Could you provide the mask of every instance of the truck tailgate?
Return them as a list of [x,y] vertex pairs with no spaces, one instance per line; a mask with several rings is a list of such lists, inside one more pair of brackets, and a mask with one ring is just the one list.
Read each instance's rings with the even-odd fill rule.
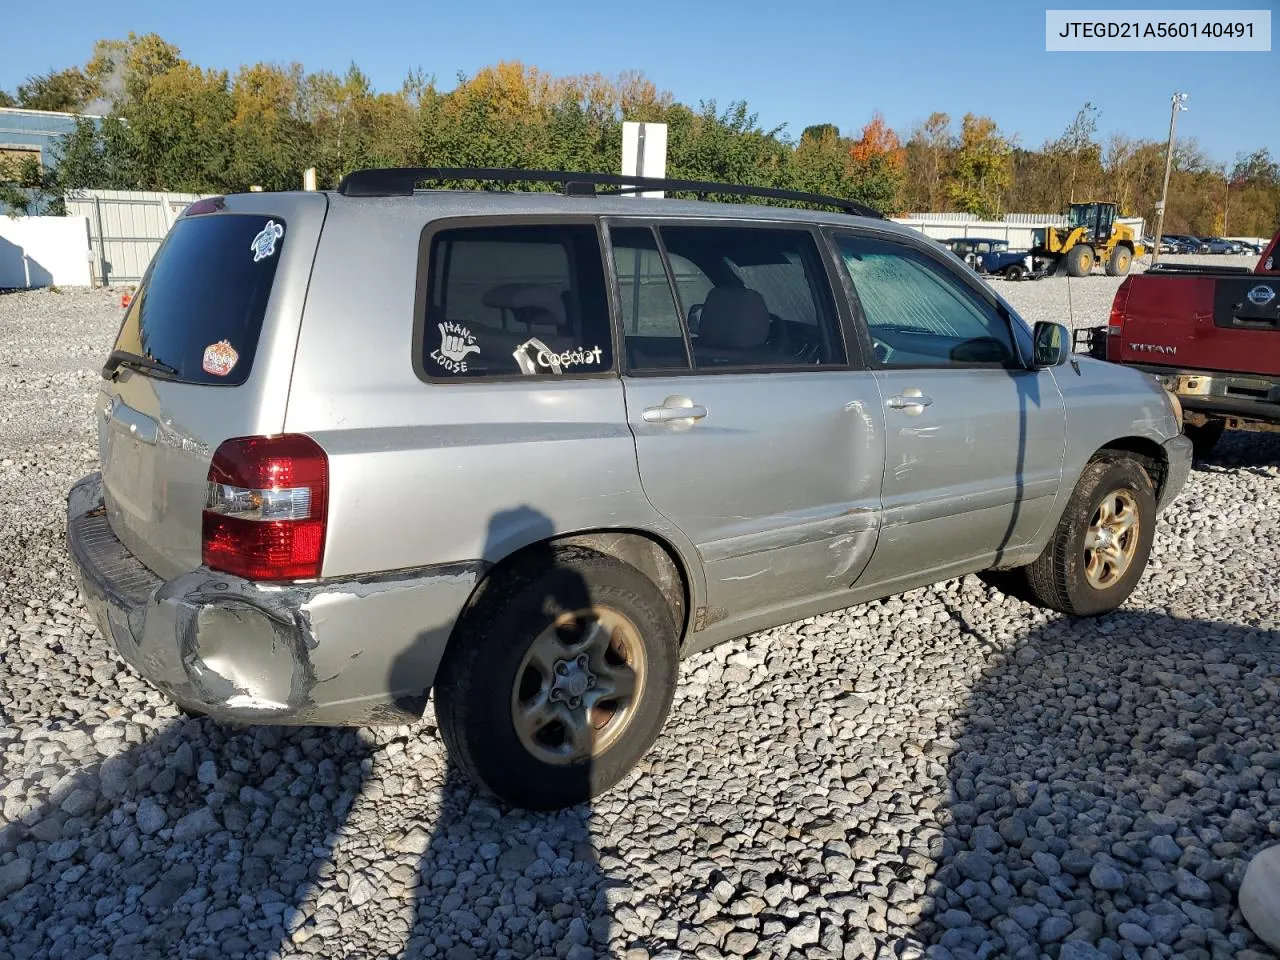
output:
[[1170,275],[1133,277],[1124,307],[1123,336],[1108,346],[1108,359],[1126,363],[1166,365],[1190,369],[1270,375],[1280,375],[1280,282],[1257,276]]

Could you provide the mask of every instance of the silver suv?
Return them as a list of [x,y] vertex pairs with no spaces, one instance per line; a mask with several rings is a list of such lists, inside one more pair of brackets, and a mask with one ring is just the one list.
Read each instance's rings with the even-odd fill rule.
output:
[[[479,783],[519,806],[557,807],[590,797],[619,780],[653,744],[670,706],[680,657],[730,638],[973,572],[994,571],[1046,607],[1081,616],[1113,610],[1131,593],[1147,562],[1157,514],[1183,487],[1191,461],[1176,402],[1147,375],[1071,354],[1069,331],[1053,323],[1029,328],[999,296],[936,243],[844,200],[683,181],[633,181],[645,189],[761,194],[838,211],[629,197],[614,176],[499,171],[379,170],[351,173],[335,192],[248,194],[196,202],[169,232],[128,309],[104,369],[97,411],[101,468],[69,492],[67,536],[87,604],[121,656],[184,709],[229,721],[280,724],[398,724],[421,716],[430,691],[451,759]],[[484,178],[560,180],[564,192],[414,190],[421,180]]]

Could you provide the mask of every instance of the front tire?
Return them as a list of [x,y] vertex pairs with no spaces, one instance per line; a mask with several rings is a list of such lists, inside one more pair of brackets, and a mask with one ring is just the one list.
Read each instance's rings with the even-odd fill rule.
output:
[[1128,247],[1117,245],[1112,250],[1107,261],[1105,269],[1107,276],[1124,276],[1128,274],[1132,259],[1132,254]]
[[576,546],[543,549],[504,571],[496,572],[453,638],[435,683],[437,721],[451,760],[475,782],[511,804],[528,809],[556,809],[589,800],[621,780],[653,744],[669,712],[677,676],[679,631],[671,609],[658,587],[638,570],[612,557]]
[[1095,255],[1093,249],[1086,244],[1078,244],[1066,253],[1066,266],[1069,276],[1078,278],[1086,276],[1092,271],[1095,261]]
[[1021,264],[1011,264],[1005,269],[1004,274],[1006,280],[1013,281],[1020,281],[1023,277],[1025,273],[1025,267]]
[[1156,512],[1154,485],[1144,467],[1132,457],[1121,455],[1096,459],[1084,469],[1053,535],[1040,556],[1022,572],[1033,600],[1040,605],[1072,616],[1095,616],[1117,609],[1129,597],[1145,570],[1153,541]]

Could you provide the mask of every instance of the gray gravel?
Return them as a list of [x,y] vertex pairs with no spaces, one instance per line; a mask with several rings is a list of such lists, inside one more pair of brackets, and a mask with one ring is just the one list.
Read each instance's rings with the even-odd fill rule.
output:
[[[118,292],[0,295],[0,949],[0,958],[427,957],[857,957],[1244,958],[1269,956],[1243,924],[1234,898],[1249,855],[1280,837],[1280,440],[1230,435],[1160,524],[1149,574],[1123,612],[1078,623],[1036,610],[971,577],[753,636],[688,660],[670,723],[638,772],[592,806],[546,816],[507,811],[474,792],[449,768],[431,722],[374,731],[261,728],[244,731],[184,717],[111,655],[78,602],[62,542],[62,499],[71,481],[93,468],[91,393],[119,318]],[[1062,315],[1064,279],[998,286],[1027,316]],[[1105,323],[1111,279],[1072,280],[1076,317]]]

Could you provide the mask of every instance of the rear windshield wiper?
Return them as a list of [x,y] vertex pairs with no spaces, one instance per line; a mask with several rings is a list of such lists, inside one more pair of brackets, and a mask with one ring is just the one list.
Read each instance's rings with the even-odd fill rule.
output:
[[102,377],[115,380],[121,367],[127,367],[141,371],[163,374],[168,377],[176,377],[180,371],[170,365],[126,350],[113,350],[109,355],[102,369]]

